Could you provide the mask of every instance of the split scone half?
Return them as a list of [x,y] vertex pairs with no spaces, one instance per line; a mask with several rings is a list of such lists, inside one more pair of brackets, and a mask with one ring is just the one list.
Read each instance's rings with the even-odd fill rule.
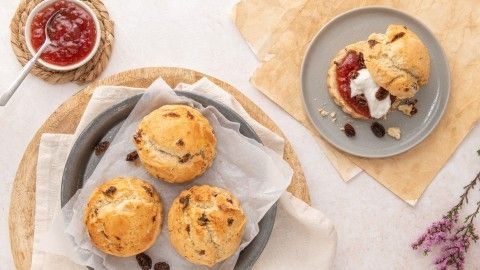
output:
[[337,105],[341,106],[343,111],[358,119],[376,119],[384,117],[391,109],[393,101],[397,99],[408,99],[413,98],[420,88],[428,82],[430,71],[430,59],[428,49],[414,32],[402,25],[389,25],[385,34],[371,34],[367,41],[361,41],[347,46],[338,52],[332,61],[327,77],[328,90]]

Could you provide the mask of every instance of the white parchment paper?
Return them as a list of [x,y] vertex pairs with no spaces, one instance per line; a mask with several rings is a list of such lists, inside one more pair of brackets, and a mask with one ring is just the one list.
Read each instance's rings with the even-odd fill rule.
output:
[[[121,128],[92,175],[86,183],[64,207],[60,215],[55,218],[51,229],[46,235],[41,250],[65,256],[78,264],[92,267],[96,269],[140,269],[134,257],[120,258],[105,254],[92,246],[83,223],[83,211],[91,192],[101,183],[118,176],[129,176],[143,179],[154,185],[162,198],[164,209],[162,232],[155,243],[146,253],[151,256],[153,262],[164,261],[170,264],[171,269],[208,269],[190,263],[177,254],[169,242],[166,217],[172,201],[181,191],[195,185],[209,184],[227,189],[240,200],[247,217],[247,225],[240,249],[237,253],[223,262],[216,265],[212,269],[233,269],[239,253],[258,233],[258,222],[289,185],[292,175],[292,171],[288,164],[277,153],[251,139],[245,137],[238,132],[239,124],[230,122],[213,107],[204,108],[187,98],[178,96],[163,80],[159,79],[149,87]],[[132,138],[141,119],[150,112],[164,104],[188,104],[199,108],[212,125],[217,139],[217,156],[211,168],[203,175],[190,183],[179,185],[169,184],[150,177],[139,163],[125,161],[126,155],[135,149]]]

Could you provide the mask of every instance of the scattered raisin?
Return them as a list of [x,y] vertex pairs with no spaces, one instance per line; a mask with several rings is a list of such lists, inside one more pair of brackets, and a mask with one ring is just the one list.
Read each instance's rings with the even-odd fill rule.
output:
[[206,226],[209,221],[209,220],[203,212],[200,218],[198,218],[198,224],[202,226]]
[[108,148],[110,144],[111,143],[107,141],[103,141],[101,142],[95,146],[94,151],[95,149],[95,155],[98,156],[103,154]]
[[404,36],[405,34],[405,32],[400,32],[396,34],[395,35],[390,42],[392,43],[398,39]]
[[188,207],[189,203],[190,196],[188,195],[184,197],[181,197],[179,200],[179,201],[182,205],[183,204],[182,210],[184,210]]
[[170,265],[165,262],[159,262],[154,265],[154,270],[170,270]]
[[190,153],[188,153],[186,154],[180,158],[179,159],[179,163],[184,163],[188,162],[191,158],[192,157]]
[[156,220],[156,215],[152,217],[152,222],[155,222]]
[[389,92],[385,89],[382,87],[380,87],[377,91],[375,95],[376,99],[381,101],[382,100],[383,100],[388,96]]
[[133,151],[129,153],[126,158],[126,161],[133,161],[137,160],[139,156],[137,151]]
[[227,199],[225,200],[231,204],[233,204],[233,201],[231,199]]
[[187,117],[192,120],[194,119],[194,117],[188,110],[187,112]]
[[116,187],[112,186],[111,185],[108,189],[103,192],[104,194],[105,195],[109,197],[111,197],[116,191],[117,190]]
[[229,218],[227,220],[228,226],[231,226],[233,224],[234,220],[235,219]]
[[411,117],[412,116],[415,115],[418,111],[416,107],[414,106],[413,106],[410,112]]
[[170,112],[168,113],[163,115],[163,116],[170,117],[174,117],[175,118],[180,117],[180,115],[174,112]]
[[374,40],[368,40],[369,47],[372,48],[377,44],[380,43],[378,41]]
[[380,138],[384,136],[385,134],[385,129],[380,123],[376,122],[375,122],[371,125],[371,129],[375,136]]
[[188,233],[190,233],[190,225],[187,225],[186,228],[185,228]]
[[152,260],[148,255],[144,253],[141,253],[136,255],[136,259],[138,263],[142,270],[146,270],[151,269],[152,265]]
[[184,146],[184,141],[181,139],[179,139],[176,143],[177,146]]
[[354,127],[350,124],[346,123],[344,127],[344,131],[347,137],[351,137],[355,136],[356,133]]
[[205,255],[205,250],[201,250],[197,253],[200,255]]

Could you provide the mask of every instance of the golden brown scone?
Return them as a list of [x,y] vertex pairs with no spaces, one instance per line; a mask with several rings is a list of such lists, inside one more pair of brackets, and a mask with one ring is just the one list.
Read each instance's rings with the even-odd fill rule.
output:
[[342,108],[345,113],[349,114],[353,117],[359,119],[369,119],[363,115],[358,113],[348,104],[345,101],[341,96],[338,89],[336,77],[336,64],[342,61],[349,51],[363,52],[368,45],[365,41],[361,41],[356,43],[349,45],[339,51],[334,58],[331,63],[331,65],[328,71],[327,78],[327,82],[329,93],[332,97],[335,103]]
[[162,218],[162,204],[159,195],[153,186],[146,182],[140,179],[119,177],[108,181],[98,187],[92,194],[85,209],[84,216],[85,225],[93,245],[103,252],[116,256],[123,257],[133,256],[146,250],[152,246],[157,238],[161,230]]
[[375,33],[369,36],[368,43],[369,45],[365,52],[365,64],[372,77],[377,84],[387,90],[393,95],[402,99],[412,97],[416,94],[419,89],[428,82],[430,71],[430,59],[428,49],[419,38],[416,34],[403,25],[389,25],[385,34],[379,34]]
[[153,176],[159,179],[172,183],[182,183],[192,180],[206,171],[212,164],[216,154],[216,139],[209,121],[197,110],[189,106],[183,105],[166,105],[155,110],[143,118],[138,128],[134,139],[139,157],[147,171]]
[[202,186],[195,186],[180,193],[174,201],[168,215],[168,227],[170,240],[177,252],[191,262],[197,264],[211,266],[219,262],[224,260],[235,253],[239,246],[244,232],[246,222],[246,218],[238,200],[229,192],[221,188],[204,185]]

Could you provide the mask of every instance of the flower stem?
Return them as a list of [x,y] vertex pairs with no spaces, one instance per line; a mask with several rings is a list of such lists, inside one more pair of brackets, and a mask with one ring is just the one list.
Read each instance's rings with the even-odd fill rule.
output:
[[477,201],[477,206],[475,211],[471,214],[466,217],[465,219],[465,223],[469,224],[473,223],[473,221],[476,216],[480,211],[480,200],[478,203]]
[[[468,203],[468,193],[474,188],[478,181],[479,183],[480,181],[480,171],[473,180],[467,185],[463,187],[464,191],[464,193],[460,196],[460,200],[452,209],[448,211],[446,217],[450,219],[451,220],[456,216],[457,216],[459,211],[462,207],[464,203]],[[478,212],[478,208],[477,206],[477,211],[473,214],[472,221]]]
[[480,200],[478,203],[477,201],[477,206],[474,212],[467,216],[466,216],[464,221],[465,225],[460,228],[457,232],[457,234],[461,232],[463,232],[463,237],[470,237],[475,243],[479,238],[480,237],[476,234],[473,222],[477,215],[480,211]]

